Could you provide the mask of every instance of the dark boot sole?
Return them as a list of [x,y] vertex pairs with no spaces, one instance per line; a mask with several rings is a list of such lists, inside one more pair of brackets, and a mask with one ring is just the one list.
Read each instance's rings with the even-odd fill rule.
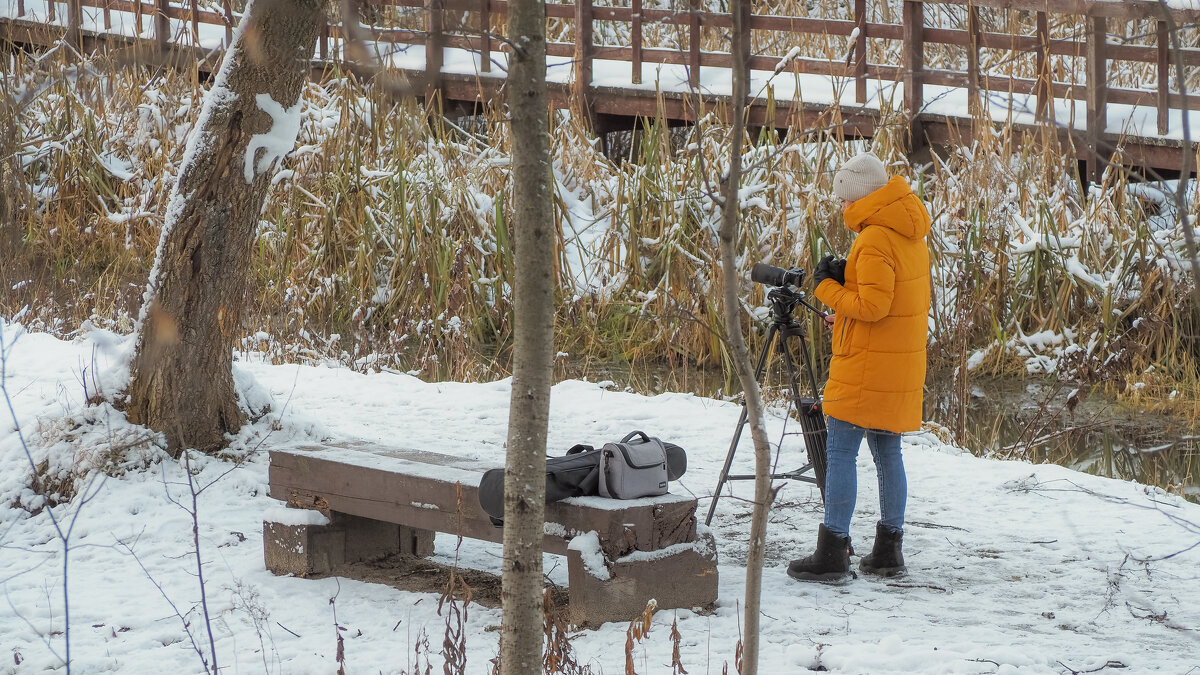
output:
[[833,585],[845,583],[855,576],[850,571],[842,572],[816,573],[806,572],[795,572],[788,570],[788,576],[799,581],[823,583]]
[[891,578],[903,576],[908,572],[905,566],[880,568],[869,567],[860,565],[859,569],[864,574],[886,578]]

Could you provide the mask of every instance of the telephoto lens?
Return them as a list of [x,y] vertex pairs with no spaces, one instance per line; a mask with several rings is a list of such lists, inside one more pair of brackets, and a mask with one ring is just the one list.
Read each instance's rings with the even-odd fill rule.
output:
[[755,264],[752,268],[750,276],[751,280],[756,283],[778,287],[789,286],[798,286],[802,284],[804,277],[804,269],[797,267],[790,269],[785,269],[760,262]]

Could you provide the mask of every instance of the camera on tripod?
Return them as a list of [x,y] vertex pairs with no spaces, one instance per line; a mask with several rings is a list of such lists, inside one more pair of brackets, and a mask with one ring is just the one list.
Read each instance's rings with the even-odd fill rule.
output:
[[756,283],[778,287],[798,287],[803,283],[805,275],[805,269],[798,267],[786,269],[759,262],[752,267],[750,275],[751,280]]
[[[800,305],[825,319],[826,314],[809,303],[798,289],[805,279],[805,270],[799,267],[786,269],[759,262],[752,267],[750,277],[753,282],[773,287],[765,294],[771,305],[771,319],[755,371],[755,379],[761,381],[769,359],[773,353],[782,359],[788,385],[789,405],[794,409],[801,424],[808,463],[792,471],[771,473],[770,479],[789,479],[816,484],[824,496],[827,431],[819,394],[819,388],[811,359],[805,326],[796,320],[793,312]],[[757,479],[753,474],[730,474],[733,458],[748,419],[748,413],[745,401],[704,522],[711,525],[722,490],[728,481]],[[802,392],[801,368],[807,376],[808,392]]]

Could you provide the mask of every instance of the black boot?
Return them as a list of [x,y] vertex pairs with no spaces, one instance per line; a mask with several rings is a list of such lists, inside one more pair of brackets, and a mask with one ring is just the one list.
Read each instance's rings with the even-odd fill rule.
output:
[[901,575],[906,572],[902,552],[902,531],[892,530],[878,522],[876,536],[872,552],[861,559],[859,567],[862,572],[885,577],[892,577]]
[[850,575],[849,564],[850,537],[839,536],[828,530],[823,524],[819,527],[817,547],[814,554],[805,558],[791,561],[787,572],[790,577],[800,580],[830,583],[843,581]]

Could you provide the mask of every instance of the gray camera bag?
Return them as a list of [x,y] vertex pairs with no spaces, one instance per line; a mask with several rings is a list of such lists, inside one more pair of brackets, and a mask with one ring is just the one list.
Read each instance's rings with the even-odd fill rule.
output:
[[667,450],[659,439],[649,437],[641,431],[634,431],[625,436],[620,443],[606,443],[601,450],[598,493],[605,498],[628,499],[666,494],[668,490],[668,469]]

